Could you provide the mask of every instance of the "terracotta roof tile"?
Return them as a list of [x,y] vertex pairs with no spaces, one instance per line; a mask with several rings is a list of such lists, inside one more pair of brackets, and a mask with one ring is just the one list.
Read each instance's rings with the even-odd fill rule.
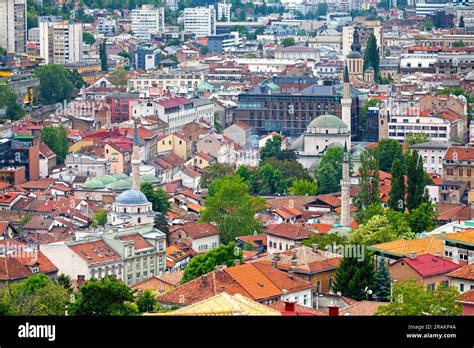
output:
[[443,240],[454,241],[463,244],[474,246],[474,229],[468,229],[463,232],[455,233],[445,234],[439,237],[439,239]]
[[314,309],[310,307],[303,306],[296,303],[294,305],[295,310],[294,314],[288,313],[285,310],[285,305],[284,301],[280,301],[269,304],[268,306],[279,311],[284,315],[303,315],[324,316],[328,316],[328,314],[322,311]]
[[207,222],[203,222],[205,223],[189,223],[181,227],[182,230],[189,236],[193,239],[197,239],[211,236],[218,235],[219,233],[218,229],[214,226]]
[[375,315],[376,311],[377,311],[378,307],[388,305],[388,302],[367,301],[363,300],[347,307],[340,311],[340,316],[370,316]]
[[102,240],[98,240],[96,241],[92,241],[69,245],[70,250],[71,249],[89,264],[92,264],[110,261],[117,261],[121,259],[120,255],[112,249]]
[[444,160],[453,160],[454,156],[452,155],[457,152],[458,161],[459,160],[474,160],[474,147],[453,146],[450,146],[447,151],[444,157]]
[[427,254],[418,256],[414,259],[407,257],[398,260],[390,266],[392,266],[400,262],[404,262],[408,265],[423,277],[426,277],[435,275],[448,273],[461,267],[461,266],[450,261],[446,260],[441,257],[440,257]]
[[470,280],[474,281],[474,264],[469,264],[454,271],[448,274],[449,277],[464,279]]
[[117,238],[123,241],[131,241],[135,242],[134,246],[135,250],[140,250],[144,249],[153,248],[153,245],[149,242],[141,235],[139,233],[135,233],[133,234],[120,236]]
[[472,289],[460,294],[459,299],[462,302],[467,303],[474,304],[474,289]]
[[277,224],[272,224],[268,226],[265,232],[266,234],[273,235],[289,239],[296,240],[306,239],[315,234],[315,233],[305,228],[298,224],[283,223]]
[[440,252],[442,255],[444,251],[444,243],[439,239],[435,237],[428,237],[424,238],[410,240],[398,240],[380,244],[374,245],[369,247],[369,249],[379,251],[385,253],[392,254],[398,256],[407,256],[410,252],[415,252],[419,255],[430,254],[436,256],[436,252]]

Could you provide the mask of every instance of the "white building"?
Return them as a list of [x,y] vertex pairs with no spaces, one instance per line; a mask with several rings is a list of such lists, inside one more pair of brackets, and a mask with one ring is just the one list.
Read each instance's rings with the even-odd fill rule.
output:
[[200,73],[171,73],[167,74],[159,73],[155,74],[143,74],[129,79],[129,87],[131,91],[138,90],[146,90],[153,87],[158,87],[173,93],[185,93],[195,90],[200,83],[204,82],[204,74]]
[[186,8],[184,11],[184,31],[188,33],[193,33],[198,37],[202,37],[216,34],[216,12],[213,5],[206,7],[202,7]]
[[116,26],[116,22],[114,19],[100,18],[97,27],[98,32],[105,35],[115,32]]
[[423,166],[425,171],[429,173],[436,173],[442,176],[443,172],[443,159],[448,149],[452,144],[451,142],[435,141],[431,141],[429,142],[421,143],[409,146],[411,148],[417,150],[419,154],[423,159]]
[[217,8],[217,21],[222,22],[230,22],[231,20],[231,6],[233,5],[226,3],[218,3]]
[[67,21],[62,21],[50,20],[49,18],[39,19],[40,37],[40,55],[44,60],[44,64],[61,64],[78,62],[82,60],[83,47],[82,28],[82,24],[78,23],[71,23]]
[[25,52],[26,48],[27,34],[27,0],[0,0],[0,46],[7,50],[7,52]]
[[163,7],[157,8],[151,5],[144,5],[139,9],[132,9],[132,29],[134,36],[141,40],[150,40],[151,35],[155,35],[160,33],[164,31],[165,15]]

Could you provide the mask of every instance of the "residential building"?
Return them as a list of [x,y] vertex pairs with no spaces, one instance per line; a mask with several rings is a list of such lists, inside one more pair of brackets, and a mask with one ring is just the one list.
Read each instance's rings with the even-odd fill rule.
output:
[[231,10],[232,4],[224,2],[222,3],[218,3],[217,6],[217,20],[215,21],[222,22],[230,22],[231,20]]
[[448,274],[450,281],[450,285],[456,287],[460,293],[463,293],[474,289],[474,263],[472,264],[466,265]]
[[216,34],[216,13],[215,9],[213,5],[209,5],[208,7],[193,7],[184,9],[184,32],[195,34],[197,38]]
[[160,72],[156,73],[141,74],[129,79],[129,87],[131,91],[140,90],[146,90],[150,88],[159,87],[168,92],[178,93],[179,92],[185,92],[189,90],[195,90],[200,83],[204,82],[204,75],[201,73],[164,73]]
[[70,175],[75,175],[91,177],[97,177],[111,174],[110,173],[110,162],[105,158],[100,158],[81,154],[77,153],[75,154],[69,154],[66,156],[65,163],[67,170]]
[[232,33],[213,35],[207,36],[208,40],[208,44],[207,45],[209,52],[223,54],[230,51],[236,50],[242,43],[242,39],[239,32],[230,32]]
[[411,149],[416,149],[423,160],[423,166],[424,170],[428,173],[436,173],[443,177],[443,159],[448,149],[452,144],[451,142],[437,141],[431,141],[422,143],[415,144],[410,146]]
[[0,0],[0,47],[2,47],[11,53],[22,53],[26,51],[27,33],[27,0]]
[[427,289],[432,291],[441,286],[449,286],[449,281],[448,274],[460,268],[458,264],[454,263],[439,256],[435,256],[427,254],[418,256],[416,253],[412,253],[409,257],[402,258],[389,265],[390,270],[390,274],[393,281],[400,282],[406,281],[410,279],[415,279],[421,284],[425,285]]
[[60,21],[46,17],[39,17],[40,39],[40,55],[44,60],[44,64],[61,64],[79,62],[82,60],[83,47],[82,24],[62,20]]
[[470,147],[456,146],[450,146],[447,151],[443,159],[443,176],[444,180],[449,181],[453,181],[469,183],[468,184],[470,188],[474,188],[474,148]]
[[111,93],[106,96],[106,102],[110,107],[110,117],[112,123],[119,123],[130,120],[130,105],[132,100],[138,99],[139,95],[138,93]]
[[156,100],[157,108],[157,115],[160,119],[168,124],[169,133],[173,133],[179,130],[179,128],[190,122],[194,121],[196,118],[196,109],[195,109],[192,101],[182,97],[175,96],[171,97],[167,97],[161,98]]
[[[4,180],[10,184],[17,182],[19,178],[16,173],[16,169],[21,167],[25,168],[24,174],[27,181],[36,180],[38,179],[40,174],[39,163],[40,160],[38,139],[32,136],[18,136],[11,139],[0,139],[0,169],[4,171]],[[6,176],[5,170],[11,173]],[[15,173],[11,172],[13,168]]]
[[151,44],[147,43],[148,44],[143,44],[138,47],[135,52],[135,68],[139,70],[145,70],[156,69],[159,67],[160,59],[160,48]]
[[267,236],[267,249],[269,253],[275,253],[289,250],[294,247],[296,243],[307,239],[314,235],[315,233],[306,228],[299,224],[293,224],[282,222],[283,223],[269,225],[265,231],[265,233]]
[[444,242],[444,257],[460,265],[466,265],[474,263],[474,229],[463,232],[447,234],[439,236],[439,239]]
[[199,152],[185,164],[188,166],[193,166],[197,167],[201,169],[204,169],[210,165],[217,162],[216,160],[217,159],[212,156],[208,154],[203,152]]
[[104,156],[110,164],[110,174],[112,175],[122,173],[130,173],[131,169],[130,165],[131,157],[132,147],[130,143],[119,143],[109,142],[104,145]]
[[111,34],[115,32],[116,32],[116,20],[102,17],[98,20],[97,28],[96,26],[98,32],[105,35]]
[[41,178],[47,177],[52,170],[52,168],[56,166],[57,162],[56,154],[47,146],[43,143],[39,143],[39,177],[43,177]]
[[218,163],[224,163],[231,164],[235,163],[235,154],[234,141],[224,135],[215,133],[205,135],[201,136],[196,145],[197,151],[205,153],[215,157]]
[[160,156],[162,154],[173,153],[182,158],[187,160],[191,157],[192,149],[192,140],[187,136],[176,132],[174,133],[160,136],[157,140],[157,152]]
[[296,46],[292,46],[276,49],[274,53],[275,55],[275,59],[285,59],[304,60],[304,61],[308,60],[312,60],[319,63],[320,57],[320,50],[310,47],[303,46],[299,46],[295,45]]
[[134,36],[143,41],[149,41],[152,35],[156,35],[161,34],[164,30],[165,20],[165,16],[164,7],[157,8],[151,5],[142,5],[142,8],[137,8],[132,10],[132,29]]
[[219,231],[216,227],[209,223],[205,222],[206,223],[188,223],[178,228],[174,231],[168,234],[168,240],[170,245],[177,245],[184,244],[190,247],[198,253],[203,253],[218,247],[220,246],[220,236]]
[[245,147],[250,140],[250,138],[252,135],[252,129],[249,125],[242,121],[239,120],[230,126],[224,129],[223,134],[233,140],[237,144],[241,146]]

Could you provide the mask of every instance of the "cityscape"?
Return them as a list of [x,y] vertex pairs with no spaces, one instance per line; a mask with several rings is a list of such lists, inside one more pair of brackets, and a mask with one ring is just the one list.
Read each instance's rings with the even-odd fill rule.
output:
[[[164,316],[474,316],[474,0],[19,0],[0,0],[0,316],[143,316],[152,321]],[[28,321],[18,332],[18,337],[41,337]]]

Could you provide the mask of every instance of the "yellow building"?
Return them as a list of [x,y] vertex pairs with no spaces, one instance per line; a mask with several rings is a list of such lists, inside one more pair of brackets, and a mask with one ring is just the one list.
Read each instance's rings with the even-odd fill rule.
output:
[[204,169],[210,165],[216,162],[216,159],[212,156],[208,154],[201,152],[197,154],[186,163],[187,166],[193,166],[197,167],[201,169]]
[[259,303],[239,294],[231,295],[225,292],[219,294],[199,302],[190,305],[172,312],[164,313],[145,313],[146,316],[243,316],[281,316],[281,312]]
[[127,144],[121,145],[110,143],[104,145],[104,154],[105,158],[109,161],[111,165],[110,170],[110,175],[121,173],[129,173],[131,169],[130,170],[131,152],[131,146],[126,146]]
[[157,154],[173,153],[182,158],[187,160],[191,157],[192,147],[192,142],[190,138],[184,135],[176,133],[173,133],[168,135],[164,135],[158,138],[157,143]]

